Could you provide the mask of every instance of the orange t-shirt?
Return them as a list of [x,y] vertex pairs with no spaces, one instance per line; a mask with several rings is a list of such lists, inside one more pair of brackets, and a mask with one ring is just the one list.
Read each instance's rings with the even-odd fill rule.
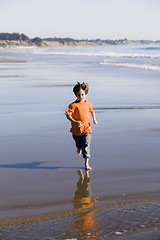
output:
[[71,131],[73,135],[77,136],[81,136],[88,132],[92,133],[89,117],[89,112],[92,113],[94,112],[92,105],[89,101],[80,102],[77,100],[76,100],[68,106],[65,112],[65,115],[72,116],[72,118],[76,120],[77,121],[81,121],[81,125],[79,128],[75,123],[71,122],[71,126],[72,126],[70,131]]

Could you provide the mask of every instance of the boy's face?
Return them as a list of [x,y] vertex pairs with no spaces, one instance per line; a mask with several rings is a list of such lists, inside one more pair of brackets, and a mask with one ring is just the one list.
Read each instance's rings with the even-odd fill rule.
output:
[[76,96],[79,102],[84,102],[85,100],[86,95],[84,91],[83,91],[81,88],[79,92],[77,92]]

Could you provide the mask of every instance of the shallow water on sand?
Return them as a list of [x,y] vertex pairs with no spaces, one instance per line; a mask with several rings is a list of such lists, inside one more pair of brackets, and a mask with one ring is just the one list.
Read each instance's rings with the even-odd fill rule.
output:
[[[73,239],[77,240],[80,239],[108,239],[112,240],[117,239],[119,240],[124,238],[129,240],[136,239],[145,239],[149,240],[153,239],[159,239],[160,233],[157,229],[159,228],[159,203],[153,202],[154,203],[139,204],[135,204],[124,206],[118,206],[107,208],[95,209],[89,208],[88,210],[78,213],[80,214],[69,215],[61,217],[60,216],[55,218],[52,216],[48,219],[44,221],[40,220],[37,221],[23,222],[23,224],[16,224],[5,226],[0,226],[0,237],[4,239],[19,239],[27,240],[34,239],[32,240],[41,239],[54,239],[58,240]],[[154,231],[149,234],[141,235],[145,230],[150,231],[154,229]]]
[[[0,122],[1,126],[0,139],[1,156],[0,161],[0,173],[1,177],[0,186],[1,191],[0,210],[0,225],[7,218],[17,217],[14,221],[9,220],[5,223],[28,221],[24,218],[19,219],[18,217],[30,215],[35,220],[33,216],[38,215],[40,219],[49,218],[57,212],[60,216],[74,213],[77,209],[83,213],[84,209],[91,209],[88,215],[94,215],[95,208],[102,206],[110,208],[122,205],[133,204],[137,202],[159,201],[159,182],[160,178],[159,145],[160,134],[159,121],[160,117],[159,72],[142,69],[135,69],[115,66],[101,65],[101,56],[94,56],[42,55],[33,53],[33,50],[7,50],[6,57],[27,61],[22,63],[0,63]],[[95,127],[92,123],[93,130],[91,148],[91,158],[90,163],[93,168],[88,177],[84,169],[84,162],[79,160],[76,151],[73,140],[69,131],[70,123],[65,119],[64,111],[68,104],[75,99],[72,92],[72,88],[77,80],[89,82],[90,91],[87,97],[93,104],[99,124]],[[113,219],[117,218],[119,212],[116,208],[116,217],[113,210]],[[98,214],[93,220],[94,224],[98,221]],[[83,176],[77,173],[78,169],[82,170]],[[5,50],[1,51],[1,58],[4,57]],[[106,212],[105,219],[109,216]]]
[[[64,117],[61,113],[54,114],[50,113],[44,114],[34,114],[30,116],[23,114],[10,114],[10,118],[4,114],[2,118],[6,125],[7,120],[11,124],[6,130],[0,141],[2,158],[0,166],[1,178],[1,204],[0,208],[3,214],[1,212],[1,219],[5,213],[10,214],[6,209],[15,210],[17,216],[22,208],[31,209],[39,205],[45,207],[52,206],[54,210],[64,209],[71,207],[79,177],[77,173],[78,169],[82,169],[84,176],[85,174],[83,161],[77,161],[78,157],[75,152],[75,147],[67,127],[62,134],[61,127],[66,123],[58,121]],[[151,190],[159,190],[159,174],[160,170],[159,157],[159,140],[158,121],[160,112],[156,110],[152,112],[144,110],[143,113],[137,110],[130,112],[109,112],[97,113],[97,117],[99,121],[99,125],[93,126],[94,132],[92,136],[92,156],[90,162],[93,168],[90,174],[91,187],[93,196],[99,196],[99,203],[104,203],[107,195],[132,193]],[[53,127],[50,119],[55,119],[57,126]],[[22,122],[26,124],[26,127],[21,126]]]

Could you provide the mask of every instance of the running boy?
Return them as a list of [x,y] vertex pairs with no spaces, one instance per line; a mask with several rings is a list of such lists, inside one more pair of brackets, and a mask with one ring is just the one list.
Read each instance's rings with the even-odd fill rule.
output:
[[92,132],[91,127],[89,119],[89,112],[90,112],[93,119],[93,124],[98,124],[97,120],[96,119],[94,111],[90,102],[85,100],[85,98],[88,93],[89,87],[88,89],[88,84],[83,82],[81,85],[78,81],[77,84],[74,86],[73,91],[77,98],[76,101],[75,101],[68,106],[64,114],[68,117],[66,118],[71,121],[71,130],[77,149],[77,153],[80,155],[82,151],[83,158],[85,159],[85,166],[86,170],[90,170],[93,169],[89,166],[90,150],[91,134]]

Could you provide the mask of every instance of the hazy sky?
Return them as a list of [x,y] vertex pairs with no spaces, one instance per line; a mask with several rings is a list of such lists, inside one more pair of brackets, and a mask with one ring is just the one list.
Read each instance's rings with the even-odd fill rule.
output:
[[160,0],[0,0],[0,32],[16,32],[23,33],[32,38],[36,36],[44,38],[45,37],[68,37],[80,39],[84,38],[93,39],[101,38],[102,39],[118,39],[122,38],[137,39],[160,40]]

